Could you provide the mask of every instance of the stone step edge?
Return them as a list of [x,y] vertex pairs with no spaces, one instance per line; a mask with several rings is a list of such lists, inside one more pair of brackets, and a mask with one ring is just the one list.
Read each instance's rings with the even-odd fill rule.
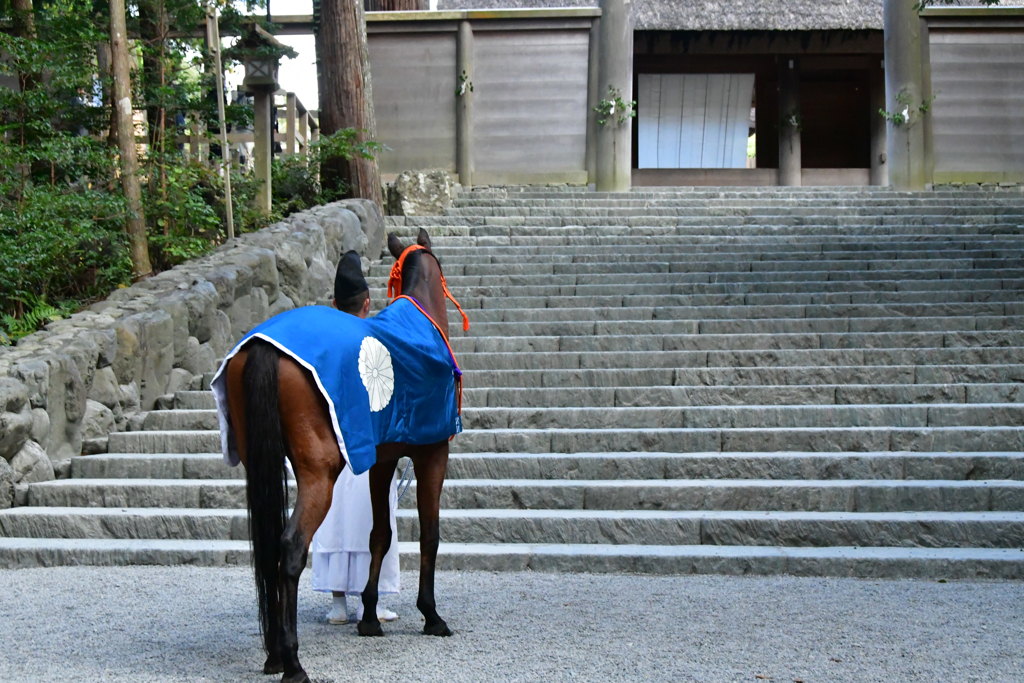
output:
[[[790,548],[767,546],[628,546],[549,544],[439,544],[438,570],[523,571],[664,574],[742,574],[816,576],[852,576],[865,578],[1024,579],[1024,549],[852,547]],[[140,565],[174,565],[221,566],[249,564],[249,544],[244,541],[159,541],[59,539],[22,539],[0,538],[0,569],[86,565],[113,566]],[[402,568],[415,571],[419,564],[418,542],[399,542]]]
[[[826,452],[802,451],[738,452],[709,451],[688,453],[647,451],[643,452],[610,452],[551,453],[511,452],[471,452],[451,453],[448,459],[475,459],[486,458],[508,460],[520,458],[537,459],[549,458],[570,459],[634,459],[679,458],[698,459],[739,458],[750,459],[779,457],[792,458],[855,458],[859,459],[903,457],[917,459],[940,458],[955,458],[1002,457],[1024,458],[1024,451],[974,451],[940,452],[914,451],[848,451]],[[146,459],[177,458],[222,460],[222,454],[217,452],[199,453],[136,453],[124,452],[120,453],[101,453],[80,457],[92,459]]]
[[[754,522],[802,521],[807,522],[910,522],[933,523],[938,522],[981,523],[1024,522],[1024,511],[897,511],[885,512],[741,510],[622,510],[586,509],[582,510],[533,508],[525,509],[481,508],[477,509],[441,509],[441,519],[530,519],[553,518],[566,521],[583,519],[634,520],[656,521],[701,520]],[[12,518],[69,517],[188,517],[237,519],[246,517],[245,509],[133,507],[121,508],[54,506],[41,507],[23,506],[0,511],[0,517]],[[419,518],[416,508],[400,508],[395,512],[398,518]]]
[[[514,478],[503,479],[460,478],[445,480],[447,487],[520,487],[552,488],[557,487],[624,488],[668,488],[685,486],[702,488],[757,487],[780,488],[841,488],[845,487],[884,488],[898,487],[923,489],[941,487],[962,489],[998,487],[1024,489],[1024,480],[998,479],[955,480],[951,479],[738,479],[627,479],[617,480],[577,479],[532,479]],[[72,478],[33,483],[27,486],[42,488],[65,488],[99,486],[167,488],[207,487],[236,488],[246,487],[245,479],[235,479],[80,478]],[[417,486],[414,479],[410,486]]]
[[[591,428],[558,428],[552,427],[522,428],[466,429],[461,434],[494,434],[498,435],[543,433],[567,434],[571,433],[602,434],[610,432],[625,433],[710,433],[715,432],[744,434],[757,432],[776,433],[790,432],[797,433],[822,432],[861,433],[892,432],[918,432],[924,429],[934,433],[952,433],[978,431],[1024,431],[1024,426],[997,425],[989,426],[884,426],[808,427],[723,427],[701,428],[681,427],[677,428],[665,427],[624,428],[616,427],[607,429]],[[153,430],[114,432],[110,437],[129,438],[141,435],[167,437],[181,436],[200,437],[220,436],[219,430]]]

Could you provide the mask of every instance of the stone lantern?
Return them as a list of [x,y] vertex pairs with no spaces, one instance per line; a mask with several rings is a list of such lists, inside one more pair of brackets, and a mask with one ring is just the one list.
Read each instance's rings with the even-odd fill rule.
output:
[[242,61],[246,72],[241,86],[254,96],[254,142],[253,159],[255,176],[261,181],[256,200],[257,206],[265,215],[271,212],[271,165],[273,136],[272,113],[274,94],[279,87],[278,78],[279,61],[282,56],[295,56],[294,50],[275,39],[273,35],[254,22],[238,42],[230,49],[230,55]]

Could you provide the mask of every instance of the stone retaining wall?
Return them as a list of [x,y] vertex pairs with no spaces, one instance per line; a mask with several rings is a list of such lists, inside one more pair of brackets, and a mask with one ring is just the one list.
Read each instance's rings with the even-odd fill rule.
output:
[[246,330],[272,315],[291,308],[329,300],[338,257],[350,248],[371,259],[379,258],[385,245],[383,217],[371,202],[354,198],[293,215],[259,232],[243,235],[212,253],[113,293],[109,298],[21,340],[17,345],[0,351],[0,509],[13,505],[15,485],[52,479],[68,468],[72,456],[105,450],[107,434],[126,429],[141,412],[151,410],[161,397],[181,389],[200,388],[203,374],[215,370],[220,358]]

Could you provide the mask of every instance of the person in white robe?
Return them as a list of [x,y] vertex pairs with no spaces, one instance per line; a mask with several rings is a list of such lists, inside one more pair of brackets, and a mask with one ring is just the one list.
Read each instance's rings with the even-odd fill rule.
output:
[[[335,484],[331,507],[311,543],[312,559],[312,588],[317,591],[333,593],[332,605],[326,616],[330,624],[343,624],[362,619],[361,594],[367,583],[370,562],[369,541],[372,519],[368,471],[355,477],[350,467],[344,467]],[[364,318],[370,313],[369,289],[362,272],[358,253],[351,251],[342,256],[336,273],[333,305],[340,310]],[[378,587],[381,596],[396,594],[400,591],[400,578],[396,518],[397,494],[397,476],[393,476],[389,494],[390,522],[393,533],[391,545],[383,560]],[[378,620],[389,621],[399,618],[397,614],[383,606],[383,599],[377,606]],[[355,611],[348,611],[347,596],[353,596],[357,603]]]

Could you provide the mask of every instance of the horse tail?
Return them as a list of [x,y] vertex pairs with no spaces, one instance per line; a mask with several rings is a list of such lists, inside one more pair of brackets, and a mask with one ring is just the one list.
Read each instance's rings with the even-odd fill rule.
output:
[[279,627],[280,601],[279,580],[282,536],[285,528],[288,503],[284,465],[287,446],[285,442],[279,413],[278,374],[279,351],[267,342],[256,340],[247,345],[248,356],[243,373],[243,385],[245,393],[247,466],[246,475],[249,530],[261,628],[267,653],[271,656]]

